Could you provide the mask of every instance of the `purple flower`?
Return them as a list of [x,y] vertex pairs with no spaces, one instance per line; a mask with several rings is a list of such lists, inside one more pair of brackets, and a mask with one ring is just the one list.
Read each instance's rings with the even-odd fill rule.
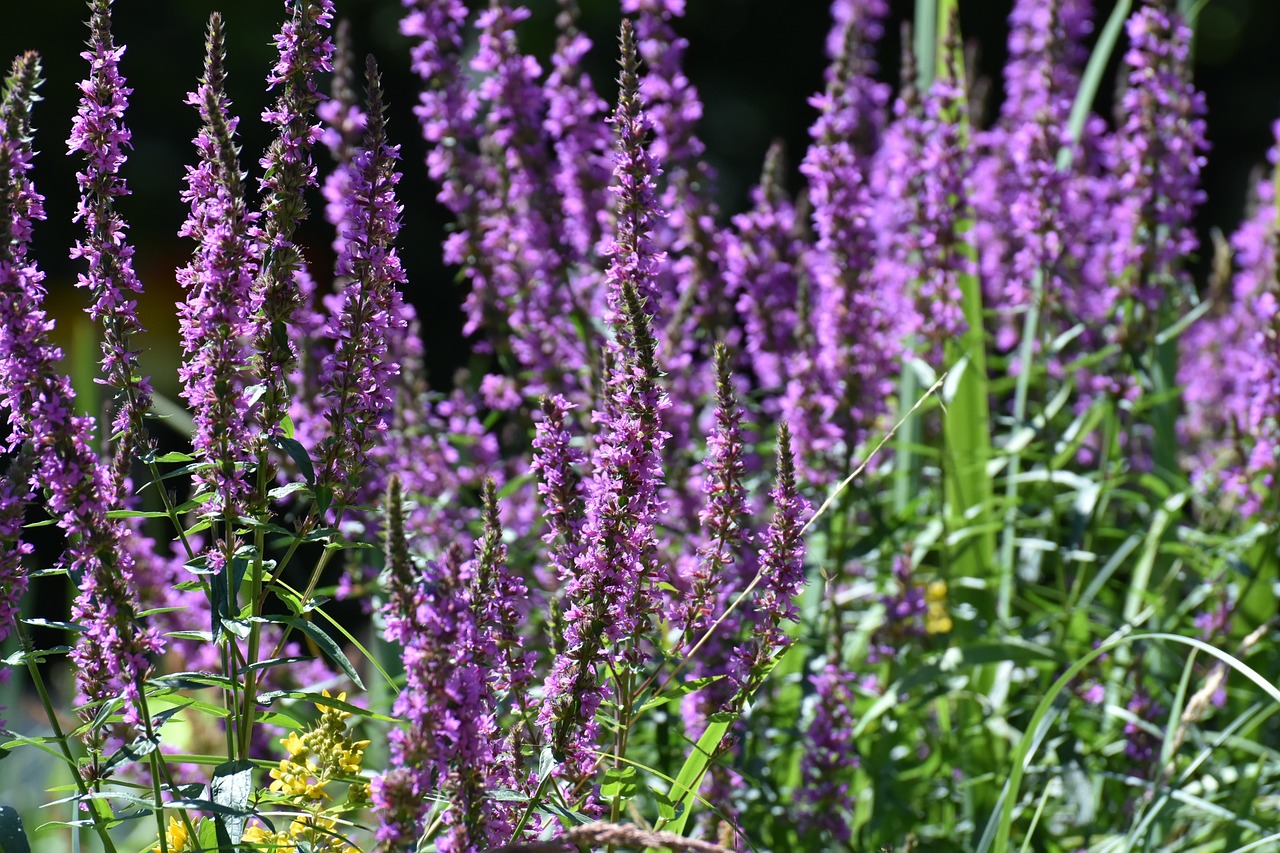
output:
[[[407,721],[407,727],[391,731],[391,771],[373,791],[375,807],[382,813],[378,839],[392,849],[411,849],[424,828],[425,798],[439,790],[453,806],[443,813],[444,830],[436,838],[437,850],[471,851],[502,842],[503,822],[494,820],[497,802],[485,796],[498,742],[492,692],[486,681],[483,666],[483,645],[461,564],[461,549],[454,548],[437,564],[430,564],[393,598],[385,613],[387,639],[403,644],[406,685],[395,701],[394,713]],[[418,802],[415,816],[405,801],[411,795]]]
[[[6,459],[7,464],[0,480],[0,643],[8,637],[28,585],[28,577],[22,561],[34,551],[32,544],[22,540],[25,512],[32,495],[30,476],[34,460],[28,444]],[[0,679],[7,677],[8,668],[0,670]]]
[[1132,301],[1135,319],[1122,321],[1134,331],[1154,322],[1153,313],[1167,294],[1177,293],[1189,286],[1181,261],[1198,246],[1193,226],[1194,214],[1205,195],[1198,185],[1208,146],[1205,135],[1205,99],[1190,80],[1190,48],[1192,32],[1182,16],[1155,2],[1147,2],[1129,18],[1126,27],[1130,44],[1124,58],[1127,85],[1117,109],[1124,122],[1116,134],[1112,156],[1116,181],[1112,209],[1115,244],[1109,272]]
[[740,708],[762,683],[766,665],[791,642],[782,626],[785,621],[797,621],[798,613],[794,600],[804,588],[805,578],[803,563],[805,550],[801,534],[809,504],[797,491],[795,465],[788,426],[785,422],[779,425],[777,437],[777,482],[771,493],[774,503],[774,515],[760,550],[759,587],[755,602],[756,622],[750,639],[738,649],[731,677],[737,692],[731,703]]
[[591,40],[576,29],[573,10],[564,8],[557,19],[559,34],[549,73],[543,87],[546,109],[543,130],[555,153],[553,184],[561,202],[560,242],[569,265],[591,264],[596,246],[602,238],[601,223],[607,207],[611,142],[607,125],[604,121],[607,105],[595,91],[589,76],[583,73],[583,63],[592,46]]
[[853,738],[853,692],[849,683],[853,676],[834,663],[828,663],[822,671],[810,677],[816,696],[813,717],[806,730],[801,772],[804,780],[797,797],[804,804],[804,822],[814,830],[828,833],[838,843],[847,843],[850,838],[851,813],[857,802],[852,790],[851,773],[860,765]]
[[772,392],[763,402],[767,411],[777,411],[777,395],[787,382],[788,365],[794,357],[798,341],[800,283],[799,276],[803,244],[798,235],[796,209],[787,197],[783,183],[781,146],[775,145],[768,152],[760,184],[752,193],[753,207],[733,218],[733,230],[726,237],[723,251],[725,291],[734,302],[741,329],[743,367],[750,371],[759,387]]
[[[810,132],[814,140],[800,169],[807,179],[817,241],[806,262],[811,285],[809,317],[810,339],[791,364],[791,380],[783,399],[782,414],[794,429],[800,457],[810,466],[825,460],[831,471],[842,470],[886,408],[893,391],[902,339],[901,321],[911,314],[898,295],[876,293],[869,274],[874,262],[868,153],[880,138],[887,89],[873,80],[875,41],[879,38],[887,9],[882,1],[854,5],[838,0],[833,5],[839,48],[828,71],[827,89],[811,101],[821,114]],[[805,472],[814,477],[826,476],[816,470]]]
[[909,333],[908,344],[934,365],[943,364],[945,343],[958,337],[966,328],[961,307],[960,278],[973,273],[967,256],[966,221],[970,215],[963,201],[970,160],[967,142],[965,96],[949,70],[938,76],[919,102],[911,79],[904,79],[904,93],[895,106],[896,121],[886,129],[871,174],[878,247],[874,272],[881,293],[892,294],[912,307],[911,318],[902,331]]
[[274,435],[289,406],[287,379],[297,357],[285,331],[302,302],[302,294],[295,278],[304,265],[298,247],[291,241],[296,225],[308,214],[303,192],[317,182],[310,152],[320,133],[313,121],[313,111],[321,96],[316,89],[315,74],[331,70],[333,46],[323,32],[329,27],[333,13],[332,0],[286,0],[285,7],[289,16],[274,39],[279,56],[267,79],[269,89],[280,91],[273,106],[263,112],[261,119],[276,130],[275,138],[259,163],[263,167],[261,216],[253,222],[252,233],[258,255],[264,260],[254,294],[263,316],[256,337],[258,379],[265,385],[261,421],[268,435]]
[[564,585],[565,651],[557,656],[546,684],[544,706],[539,720],[552,747],[566,755],[563,773],[570,779],[584,779],[594,766],[595,711],[606,693],[596,668],[634,654],[656,606],[652,587],[656,580],[655,525],[664,508],[659,496],[665,435],[658,420],[668,403],[659,385],[654,342],[649,323],[655,307],[653,279],[660,260],[648,241],[656,209],[652,188],[656,166],[642,145],[647,125],[638,93],[635,50],[629,21],[623,21],[619,103],[613,120],[618,134],[614,191],[619,199],[615,233],[610,249],[608,319],[614,330],[604,409],[592,415],[600,433],[591,458],[592,475],[586,490],[585,509],[573,574]]
[[393,244],[399,229],[400,208],[394,193],[401,174],[395,170],[399,147],[387,143],[380,77],[371,57],[367,69],[369,99],[364,147],[354,156],[348,202],[346,253],[338,259],[338,270],[351,276],[348,285],[332,297],[327,335],[334,347],[322,364],[320,382],[322,392],[328,399],[329,437],[321,447],[316,486],[322,504],[330,499],[344,505],[357,494],[367,458],[395,402],[394,380],[399,368],[387,345],[406,325],[398,287],[407,280]]
[[751,515],[743,482],[745,446],[740,424],[742,414],[733,392],[727,348],[720,344],[716,349],[717,401],[714,426],[708,438],[702,478],[704,503],[700,518],[696,563],[691,577],[683,579],[689,586],[688,595],[680,609],[679,626],[683,643],[697,642],[719,603],[721,586],[731,579],[730,574],[735,563],[742,559],[740,553],[752,539],[747,527]]
[[68,545],[60,561],[78,589],[71,616],[83,629],[71,654],[78,688],[93,717],[100,703],[119,703],[126,725],[140,726],[140,691],[162,642],[138,623],[130,554],[121,545],[123,525],[108,516],[117,494],[111,477],[93,452],[93,419],[73,415],[74,397],[69,381],[56,367],[62,353],[47,340],[53,325],[44,312],[44,275],[27,257],[33,220],[44,218],[43,201],[29,179],[32,156],[30,109],[39,80],[39,65],[35,53],[18,58],[0,106],[0,395],[10,424],[9,449],[28,442],[34,459],[29,484],[44,491],[47,510],[67,536]]
[[188,296],[178,307],[184,362],[179,371],[184,396],[192,406],[196,428],[192,443],[197,453],[215,466],[206,476],[219,494],[220,504],[214,510],[235,517],[249,493],[244,468],[254,459],[252,419],[247,394],[252,356],[249,344],[260,328],[256,318],[259,302],[252,282],[258,268],[249,235],[256,216],[246,209],[234,135],[238,120],[229,116],[230,105],[224,91],[222,18],[215,13],[210,17],[205,73],[200,86],[187,100],[201,114],[202,128],[194,141],[200,158],[199,165],[187,168],[187,187],[182,196],[192,207],[179,235],[192,237],[198,244],[191,263],[176,274]]
[[104,326],[102,373],[120,398],[110,430],[121,436],[113,463],[117,488],[123,488],[135,450],[150,443],[142,420],[151,405],[150,381],[138,372],[138,352],[130,348],[143,329],[137,317],[137,296],[143,292],[132,265],[134,250],[126,241],[127,225],[115,209],[115,200],[130,193],[119,171],[127,158],[131,135],[122,122],[131,92],[117,68],[125,47],[115,47],[111,32],[110,0],[91,0],[89,49],[80,55],[90,63],[90,76],[80,84],[81,100],[68,143],[69,151],[82,153],[86,166],[76,174],[81,193],[75,220],[84,222],[87,234],[72,250],[71,258],[83,258],[89,263],[89,272],[78,275],[78,285],[89,289],[95,300],[88,313]]

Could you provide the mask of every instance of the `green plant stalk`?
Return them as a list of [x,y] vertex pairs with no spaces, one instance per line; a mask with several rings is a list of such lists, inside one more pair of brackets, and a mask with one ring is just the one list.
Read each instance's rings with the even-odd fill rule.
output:
[[77,762],[70,749],[66,735],[62,729],[37,663],[32,656],[33,645],[19,617],[16,612],[13,619],[14,631],[19,641],[30,678],[37,692],[57,743],[64,759],[70,768],[77,790],[87,805],[94,827],[102,842],[105,853],[116,853],[116,848],[104,823],[104,817],[99,810],[99,800],[89,799],[89,791],[79,771]]
[[[1004,523],[1001,542],[997,599],[997,616],[1005,634],[1011,629],[1013,581],[1015,573],[1015,545],[1018,517],[1018,477],[1020,473],[1021,451],[1012,451],[1007,455],[1006,472]],[[1032,281],[1031,302],[1025,315],[1019,350],[1020,369],[1015,388],[1012,430],[1020,430],[1026,423],[1031,370],[1035,343],[1039,333],[1039,318],[1043,297],[1044,276],[1042,270],[1037,270]]]
[[931,85],[936,74],[937,60],[942,42],[938,37],[938,25],[939,17],[938,0],[916,0],[913,29],[914,33],[914,53],[917,64],[917,85],[922,92]]

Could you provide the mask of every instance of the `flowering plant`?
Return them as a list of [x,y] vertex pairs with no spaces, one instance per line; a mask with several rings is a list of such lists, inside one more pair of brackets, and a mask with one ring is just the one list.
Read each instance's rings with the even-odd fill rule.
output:
[[[74,258],[102,346],[96,381],[111,391],[104,418],[82,414],[53,338],[45,276],[32,248],[44,201],[33,181],[40,57],[18,56],[0,101],[0,406],[6,415],[0,485],[0,638],[45,711],[47,731],[4,723],[5,752],[27,745],[59,762],[69,819],[46,823],[36,840],[92,835],[105,851],[288,850],[859,849],[870,846],[1109,848],[1195,846],[1227,834],[1245,850],[1274,842],[1276,754],[1266,743],[1279,698],[1271,639],[1276,563],[1276,196],[1268,182],[1221,264],[1233,301],[1210,307],[1190,272],[1206,144],[1203,100],[1190,78],[1191,11],[1157,0],[1119,3],[1094,42],[1090,0],[1017,0],[999,115],[983,122],[953,0],[919,0],[897,95],[879,77],[888,3],[833,0],[826,80],[793,196],[781,150],[771,151],[748,211],[722,216],[699,124],[702,103],[684,69],[683,0],[622,0],[616,99],[604,96],[582,64],[594,48],[574,2],[562,2],[548,70],[520,44],[529,9],[499,0],[473,15],[463,0],[403,0],[427,169],[453,222],[443,251],[462,279],[472,366],[448,385],[426,375],[423,336],[400,251],[402,166],[376,60],[357,65],[333,0],[285,0],[263,120],[273,136],[253,181],[243,167],[221,15],[209,17],[203,72],[186,102],[200,122],[182,196],[191,258],[177,270],[181,405],[165,400],[142,370],[141,282],[127,224],[128,96],[109,0],[89,0],[88,71],[68,146],[81,163]],[[1091,109],[1123,29],[1116,121]],[[29,850],[25,813],[0,801],[0,851]],[[299,228],[319,200],[333,233],[331,270]],[[76,593],[68,613],[52,611],[28,588],[65,576]],[[171,451],[163,411],[187,442]],[[60,535],[37,549],[32,532],[46,525]]]

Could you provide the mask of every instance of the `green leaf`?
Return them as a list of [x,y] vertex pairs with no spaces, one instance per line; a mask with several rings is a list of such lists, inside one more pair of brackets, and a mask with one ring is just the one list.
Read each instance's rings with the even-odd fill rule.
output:
[[305,447],[298,441],[290,437],[284,437],[275,439],[276,444],[288,454],[298,466],[308,485],[315,487],[315,473],[313,464]]
[[140,761],[159,747],[159,738],[142,736],[134,741],[119,748],[106,762],[103,768],[104,773],[109,772],[129,762]]
[[299,617],[277,617],[276,621],[300,630],[318,646],[330,660],[337,664],[359,690],[364,691],[366,687],[354,667],[338,645],[326,632],[313,622]]
[[170,452],[157,456],[150,460],[159,463],[186,463],[195,461],[196,457],[180,452]]
[[253,789],[253,773],[256,765],[246,760],[227,762],[216,767],[210,785],[210,793],[212,801],[232,811],[215,816],[217,845],[219,850],[227,849],[239,843],[248,817],[251,813],[249,802]]
[[402,719],[391,717],[356,706],[332,696],[325,696],[321,693],[292,690],[278,690],[259,694],[255,700],[258,705],[268,705],[278,699],[284,698],[302,700],[315,705],[320,705],[346,711],[355,716],[387,722],[400,723]]
[[600,790],[601,796],[606,800],[620,799],[624,801],[629,800],[634,797],[638,790],[637,775],[636,767],[629,765],[619,767],[612,767],[607,769],[604,780]]
[[13,807],[0,806],[0,853],[30,853],[30,847],[21,818]]
[[716,714],[709,718],[707,726],[690,753],[666,796],[666,803],[658,802],[663,817],[658,828],[670,822],[669,830],[682,835],[692,810],[691,807],[706,771],[714,759],[722,739],[737,718],[738,714]]

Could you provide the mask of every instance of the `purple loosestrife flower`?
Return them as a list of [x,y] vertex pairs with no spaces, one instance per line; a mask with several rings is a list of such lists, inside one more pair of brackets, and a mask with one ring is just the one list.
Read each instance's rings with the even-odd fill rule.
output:
[[571,391],[582,384],[571,371],[592,361],[574,322],[587,325],[586,306],[578,305],[568,285],[566,264],[559,232],[559,200],[555,198],[552,169],[544,133],[545,89],[538,81],[542,70],[535,59],[518,51],[516,27],[529,17],[528,10],[495,0],[475,21],[480,34],[471,69],[481,76],[476,98],[485,115],[479,148],[489,188],[477,196],[476,260],[468,262],[473,287],[465,305],[472,327],[487,326],[491,345],[510,348],[520,366],[530,374],[525,392],[535,397],[555,389]]
[[547,529],[542,538],[549,548],[548,567],[556,584],[568,582],[582,548],[581,530],[584,510],[584,491],[581,471],[587,460],[583,450],[572,445],[572,436],[566,424],[569,413],[574,407],[563,396],[557,395],[542,400],[542,419],[536,424],[531,469],[539,476],[537,489],[543,500]]
[[1037,279],[1051,317],[1074,310],[1087,312],[1076,318],[1063,317],[1067,328],[1083,318],[1107,315],[1115,294],[1103,276],[1086,284],[1075,281],[1067,261],[1072,249],[1062,235],[1079,232],[1084,253],[1098,254],[1085,233],[1104,243],[1105,216],[1090,201],[1094,176],[1088,174],[1102,128],[1098,118],[1090,118],[1069,170],[1058,168],[1059,149],[1069,144],[1068,122],[1087,50],[1083,44],[1093,25],[1090,0],[1018,0],[1010,14],[1009,57],[1004,73],[1007,94],[997,126],[977,135],[976,147],[983,152],[969,185],[976,215],[975,236],[986,304],[998,307],[997,349],[1013,349],[1021,335],[1021,314],[1030,309]]
[[1200,452],[1188,462],[1202,489],[1220,488],[1232,499],[1231,508],[1247,517],[1278,511],[1273,492],[1280,453],[1280,355],[1280,287],[1276,278],[1280,225],[1276,204],[1274,172],[1280,159],[1280,120],[1272,125],[1276,141],[1268,155],[1274,174],[1258,184],[1255,210],[1230,239],[1236,268],[1231,278],[1231,292],[1224,309],[1191,327],[1182,346],[1179,380],[1186,385],[1187,414],[1182,429]]
[[441,184],[439,201],[460,217],[474,202],[467,188],[478,185],[475,145],[478,107],[474,93],[470,91],[463,61],[464,34],[468,13],[464,0],[401,0],[407,12],[400,24],[400,32],[414,42],[411,51],[411,68],[424,83],[415,112],[428,146],[427,165],[430,176]]
[[1148,0],[1130,18],[1126,26],[1130,44],[1124,57],[1127,85],[1118,108],[1123,124],[1116,133],[1111,156],[1116,181],[1112,209],[1115,240],[1110,275],[1121,284],[1132,303],[1133,316],[1119,319],[1126,328],[1125,338],[1131,341],[1134,333],[1153,334],[1155,329],[1144,329],[1166,295],[1184,291],[1189,285],[1181,260],[1198,248],[1192,220],[1205,195],[1198,185],[1207,150],[1204,97],[1190,80],[1190,48],[1192,32],[1185,20],[1156,0]]
[[729,297],[734,300],[741,328],[742,367],[754,375],[755,384],[770,392],[762,404],[767,412],[777,412],[777,394],[786,384],[788,362],[793,358],[797,343],[800,259],[803,252],[795,207],[787,197],[783,183],[782,152],[780,144],[774,144],[767,155],[760,184],[752,193],[752,209],[733,218],[733,230],[726,238],[724,250],[724,283]]
[[184,396],[194,409],[195,433],[192,440],[196,453],[215,466],[207,476],[221,499],[215,510],[232,518],[241,513],[248,491],[244,468],[253,461],[253,430],[246,392],[252,355],[249,344],[260,328],[254,317],[259,303],[252,284],[257,267],[249,236],[255,216],[246,209],[234,135],[238,120],[229,115],[230,104],[224,92],[224,38],[221,17],[215,13],[210,18],[204,76],[199,87],[186,101],[200,112],[202,127],[194,142],[200,157],[199,165],[187,169],[187,188],[182,195],[192,209],[179,234],[194,238],[198,244],[191,263],[176,274],[187,295],[178,312],[185,359],[179,371]]
[[774,503],[774,514],[760,551],[759,589],[754,608],[758,618],[751,638],[737,650],[737,659],[732,669],[731,679],[737,691],[730,705],[740,709],[763,681],[768,665],[791,641],[782,627],[783,622],[797,620],[798,612],[793,599],[802,592],[806,580],[803,566],[804,546],[801,534],[809,505],[797,490],[795,464],[788,425],[784,422],[779,425],[777,437],[777,482],[771,493]]
[[348,254],[338,259],[339,272],[349,272],[351,280],[336,297],[327,332],[333,343],[333,353],[324,359],[320,384],[329,404],[330,436],[321,449],[317,480],[317,495],[326,490],[340,505],[348,502],[356,495],[369,453],[394,405],[394,383],[399,367],[388,351],[388,341],[406,326],[398,288],[407,280],[393,244],[399,230],[400,209],[394,193],[401,174],[395,170],[399,148],[387,143],[380,77],[371,56],[367,63],[368,117],[363,150],[355,154],[350,185]]
[[875,212],[879,246],[874,273],[882,293],[900,294],[913,308],[909,331],[915,351],[937,366],[943,362],[945,344],[962,333],[965,325],[961,306],[960,277],[972,272],[964,246],[963,228],[969,212],[963,202],[969,166],[964,94],[950,72],[936,77],[921,103],[915,90],[913,63],[904,62],[903,93],[895,105],[896,121],[886,129],[872,169],[871,188],[876,199]]
[[78,276],[78,285],[89,289],[95,301],[88,314],[104,326],[102,371],[106,382],[121,398],[110,429],[120,436],[113,465],[117,489],[123,489],[135,449],[145,450],[150,443],[143,420],[151,404],[150,380],[138,373],[138,353],[130,348],[136,335],[144,331],[137,317],[137,296],[143,292],[132,265],[134,250],[126,241],[126,224],[115,208],[115,200],[130,193],[119,171],[127,158],[131,135],[123,120],[131,92],[117,68],[125,47],[115,47],[111,32],[111,0],[91,0],[89,49],[80,55],[90,63],[90,76],[80,84],[82,96],[68,144],[69,150],[84,155],[85,166],[76,176],[81,192],[75,219],[84,222],[87,234],[72,250],[71,257],[87,259],[89,271]]
[[[537,715],[529,691],[534,679],[535,653],[525,651],[519,628],[528,618],[528,590],[523,580],[509,570],[494,480],[486,479],[482,488],[483,534],[476,544],[476,552],[472,565],[468,593],[478,630],[476,664],[486,675],[487,689],[495,705],[504,701],[513,716],[500,749],[496,750],[486,783],[487,789],[520,790],[523,786],[518,770],[525,738],[537,746],[540,740],[534,724]],[[501,841],[509,837],[519,814],[511,803],[492,802],[489,809],[491,830]]]
[[655,308],[654,279],[660,260],[650,244],[650,231],[656,212],[652,183],[657,168],[643,146],[647,125],[638,93],[635,46],[629,21],[623,20],[619,103],[613,119],[618,136],[613,189],[618,197],[616,232],[610,248],[608,320],[616,333],[607,350],[610,356],[604,410],[593,413],[599,436],[591,458],[592,475],[588,486],[575,570],[565,585],[565,651],[557,656],[546,684],[544,706],[539,721],[552,748],[565,755],[564,775],[571,780],[585,779],[594,765],[595,712],[605,694],[596,668],[634,654],[656,608],[653,585],[656,581],[655,525],[664,508],[659,495],[664,434],[659,417],[669,404],[660,387],[650,322]]
[[[452,803],[443,816],[444,830],[435,840],[439,851],[474,851],[501,842],[502,822],[493,820],[496,803],[484,795],[499,744],[492,697],[482,666],[482,643],[472,606],[468,599],[460,549],[454,546],[441,560],[405,581],[405,565],[395,565],[391,570],[399,577],[385,615],[387,639],[403,644],[406,685],[394,704],[394,713],[407,721],[408,727],[391,732],[391,775],[372,790],[375,808],[387,811],[378,832],[379,841],[386,850],[413,849],[420,831],[424,797],[438,790]],[[405,789],[418,801],[418,816],[406,821]]]
[[[718,404],[702,467],[701,478],[704,500],[691,575],[680,580],[687,586],[682,603],[676,603],[674,624],[682,631],[675,652],[698,645],[699,650],[690,663],[689,674],[692,679],[728,675],[742,621],[739,609],[720,619],[735,597],[756,577],[757,555],[750,552],[752,512],[743,480],[746,475],[746,441],[742,428],[742,411],[733,392],[727,348],[720,344],[716,350]],[[722,678],[687,696],[681,707],[686,733],[696,737],[703,727],[707,716],[723,709],[736,690],[731,678]],[[709,637],[705,634],[714,619],[719,619],[717,629]]]
[[852,676],[835,663],[828,663],[821,671],[810,678],[815,694],[813,717],[806,730],[801,772],[804,782],[797,794],[804,811],[803,824],[812,830],[828,833],[839,843],[848,843],[850,839],[850,816],[857,800],[852,791],[851,772],[860,765],[853,740],[853,693],[848,683]]
[[72,608],[72,620],[84,627],[71,654],[80,695],[92,706],[86,712],[92,718],[101,704],[121,701],[125,724],[139,726],[141,688],[151,668],[150,657],[162,647],[159,638],[140,627],[132,581],[132,561],[122,545],[123,524],[108,517],[116,495],[114,484],[92,450],[93,419],[73,415],[74,397],[69,381],[56,369],[62,353],[47,340],[53,325],[43,310],[43,273],[28,259],[32,221],[44,218],[43,201],[28,177],[34,153],[31,142],[30,109],[39,80],[38,57],[33,53],[19,58],[7,83],[0,115],[0,398],[8,412],[10,449],[29,441],[34,458],[29,484],[44,489],[47,509],[65,534],[68,542],[62,561],[79,590]]
[[[0,479],[0,643],[10,635],[29,581],[22,561],[35,550],[31,544],[22,540],[25,512],[32,495],[30,477],[34,461],[29,443],[24,445],[15,452],[7,456],[5,468]],[[0,684],[8,677],[8,668],[0,669]]]
[[707,440],[706,457],[703,464],[703,485],[704,505],[701,512],[696,561],[691,577],[684,579],[689,586],[687,598],[679,607],[682,644],[696,642],[709,623],[711,614],[720,602],[718,593],[752,536],[746,528],[751,516],[743,483],[745,446],[741,428],[742,413],[733,391],[727,347],[722,344],[716,346],[717,404],[714,426]]
[[827,90],[810,101],[821,113],[810,133],[814,140],[800,169],[807,179],[817,241],[806,264],[812,283],[811,305],[813,350],[797,357],[783,404],[783,415],[794,428],[800,457],[809,465],[834,464],[829,477],[849,462],[875,421],[883,415],[892,392],[902,340],[901,319],[910,314],[897,293],[888,298],[872,289],[869,272],[874,262],[868,178],[869,154],[880,137],[887,89],[872,80],[874,43],[881,35],[885,4],[879,1],[855,5],[839,0],[832,5],[840,44],[828,72]]
[[315,74],[332,70],[333,45],[325,35],[333,16],[333,0],[285,0],[288,18],[274,39],[279,56],[267,79],[269,89],[280,91],[273,106],[263,112],[261,119],[276,130],[276,137],[259,163],[263,168],[261,214],[252,227],[258,255],[264,259],[255,282],[255,300],[262,312],[256,338],[258,379],[266,386],[260,418],[267,436],[274,436],[289,407],[288,377],[297,358],[286,329],[301,304],[302,293],[296,278],[304,265],[298,247],[291,241],[296,225],[309,214],[304,198],[305,189],[317,183],[310,151],[320,134],[313,120],[313,110],[321,97],[316,88]]
[[[566,261],[572,265],[591,265],[597,244],[603,239],[601,224],[607,210],[611,141],[605,118],[607,104],[595,91],[589,75],[583,73],[582,65],[592,46],[591,40],[576,28],[577,0],[561,0],[561,10],[557,19],[559,34],[549,73],[543,87],[546,109],[543,130],[555,153],[553,184],[561,202],[560,240]],[[583,284],[596,283],[594,277],[585,275]],[[588,291],[577,298],[590,297]]]

